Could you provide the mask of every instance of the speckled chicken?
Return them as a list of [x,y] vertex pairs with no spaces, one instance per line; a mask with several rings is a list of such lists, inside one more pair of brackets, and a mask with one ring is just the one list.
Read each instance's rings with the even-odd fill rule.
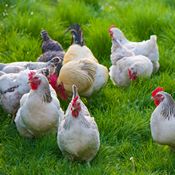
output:
[[83,37],[83,33],[79,25],[77,24],[72,24],[68,29],[68,31],[71,31],[72,37],[72,44],[68,49],[64,56],[63,64],[68,63],[70,61],[86,59],[90,59],[90,60],[98,63],[98,61],[95,57],[91,51],[85,44]]
[[132,42],[128,40],[125,36],[122,31],[114,26],[112,26],[111,28],[110,26],[109,32],[112,39],[111,58],[111,59],[115,59],[116,48],[115,46],[116,42],[113,39],[119,40],[119,42],[129,50],[133,52],[136,55],[142,55],[147,57],[152,61],[153,67],[153,72],[157,72],[159,68],[159,54],[157,42],[157,36],[155,35],[151,35],[149,40],[144,41],[140,42]]
[[57,83],[58,95],[63,99],[67,99],[67,94],[69,97],[72,93],[72,85],[74,84],[77,86],[79,94],[86,97],[91,96],[94,91],[98,91],[101,88],[107,83],[108,77],[108,69],[104,66],[89,59],[83,59],[81,60],[73,61],[67,62],[69,63],[64,64],[60,71],[59,78],[58,76]]
[[42,52],[43,54],[39,57],[38,57],[37,61],[42,62],[47,62],[51,60],[52,58],[57,57],[61,59],[62,61],[65,53],[61,45],[61,44],[56,41],[52,39],[51,39],[47,32],[44,29],[41,33],[41,36],[43,40],[42,47]]
[[43,30],[42,32],[41,30],[41,36],[43,40],[42,47],[42,53],[44,53],[48,51],[63,51],[63,49],[61,45],[61,44],[56,41],[52,39],[51,39],[47,32],[48,31]]
[[175,149],[175,104],[174,100],[171,95],[166,92],[164,92],[164,89],[160,87],[157,87],[152,93],[152,99],[153,99],[156,106],[156,107],[151,116],[150,127],[151,125],[151,132],[153,140],[160,144],[164,145],[168,145],[174,149]]
[[72,160],[76,160],[89,162],[94,158],[98,151],[100,146],[100,141],[98,128],[94,118],[91,117],[89,112],[87,108],[80,98],[77,91],[76,86],[72,86],[73,91],[73,95],[72,100],[67,109],[65,116],[62,120],[59,125],[57,139],[58,145],[63,154],[69,159]]
[[20,107],[16,115],[15,121],[16,125],[18,131],[21,136],[30,138],[37,137],[41,136],[46,133],[53,130],[55,132],[58,127],[59,117],[63,118],[64,113],[63,112],[60,106],[60,104],[57,98],[56,93],[53,88],[49,85],[49,83],[47,79],[44,75],[33,72],[29,72],[29,79],[30,87],[31,89],[29,93],[23,95],[20,101]]

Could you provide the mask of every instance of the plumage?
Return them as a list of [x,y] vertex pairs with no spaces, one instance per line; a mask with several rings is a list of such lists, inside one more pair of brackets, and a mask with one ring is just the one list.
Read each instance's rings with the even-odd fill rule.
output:
[[87,108],[83,102],[81,100],[77,92],[76,87],[77,86],[73,86],[73,95],[72,100],[67,109],[65,116],[62,120],[59,125],[57,137],[57,142],[59,147],[63,154],[69,158],[71,160],[76,160],[89,162],[94,158],[98,151],[100,146],[100,141],[98,128],[94,118],[91,117],[89,112]]
[[[133,52],[136,55],[143,55],[149,58],[151,61],[153,65],[154,70],[152,71],[157,72],[159,68],[159,54],[157,42],[157,36],[155,35],[151,35],[149,40],[144,41],[140,42],[132,42],[127,39],[121,30],[113,26],[109,29],[110,36],[111,34],[112,39],[116,39],[120,41],[119,42],[129,50]],[[111,55],[111,57],[115,57],[115,42],[112,42]]]
[[37,61],[40,62],[47,62],[51,60],[56,57],[58,57],[62,62],[63,60],[63,59],[65,52],[63,51],[48,51],[44,53],[37,58]]
[[171,147],[175,148],[175,103],[171,95],[166,92],[163,91],[163,89],[156,93],[157,94],[152,95],[153,100],[156,101],[156,107],[151,116],[150,122],[151,132],[153,140],[160,144],[164,145],[168,145]]
[[44,53],[48,51],[59,51],[63,52],[64,51],[61,45],[61,44],[56,41],[52,39],[51,39],[46,30],[42,30],[41,32],[41,36],[43,40],[42,47],[42,53]]
[[20,98],[21,100],[22,95],[28,92],[30,88],[28,84],[28,76],[29,70],[25,70],[18,73],[11,73],[0,76],[0,103],[5,111],[6,111],[11,114],[15,114],[19,106]]
[[74,84],[77,86],[79,94],[85,96],[89,96],[95,91],[97,91],[103,86],[107,83],[108,77],[108,71],[106,67],[102,65],[88,59],[82,59],[84,60],[72,61],[67,63],[61,68],[59,76],[57,82],[58,86],[62,84],[65,90],[68,95],[71,95],[72,89],[72,85]]
[[18,62],[4,63],[0,63],[0,71],[4,72],[5,73],[17,73],[21,71],[26,69],[33,70],[37,70],[50,67],[52,65],[58,66],[60,64],[62,67],[62,59],[61,59],[58,57],[53,57],[50,61],[46,62],[38,62],[26,61]]
[[90,60],[98,63],[98,61],[93,54],[89,48],[85,45],[83,37],[83,33],[79,25],[77,24],[72,24],[68,29],[70,32],[71,30],[72,38],[72,44],[68,49],[64,56],[63,63],[64,64],[65,64],[71,61],[75,60],[90,59]]
[[44,75],[30,72],[29,74],[29,78],[30,86],[31,89],[29,93],[23,95],[20,101],[20,107],[17,113],[15,120],[16,126],[18,131],[21,136],[31,138],[41,136],[46,133],[53,130],[55,131],[56,130],[58,126],[59,118],[60,116],[62,118],[64,114],[60,106],[60,104],[56,96],[56,94],[54,90],[49,84],[48,80],[47,79]]

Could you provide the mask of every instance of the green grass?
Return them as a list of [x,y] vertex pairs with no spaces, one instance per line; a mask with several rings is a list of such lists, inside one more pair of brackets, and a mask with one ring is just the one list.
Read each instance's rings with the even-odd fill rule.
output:
[[[150,98],[151,91],[158,86],[162,86],[175,97],[175,60],[174,56],[175,50],[175,5],[174,1],[168,0],[149,0],[145,1],[139,0],[126,1],[116,0],[48,0],[44,1],[38,0],[25,0],[21,1],[13,0],[0,0],[0,62],[8,62],[20,60],[30,60],[35,61],[37,57],[41,54],[41,42],[40,33],[41,29],[46,29],[52,37],[60,42],[66,50],[70,44],[70,34],[63,34],[67,27],[73,23],[79,23],[83,28],[86,44],[93,52],[100,62],[108,67],[110,66],[110,53],[111,43],[108,32],[109,25],[114,24],[120,28],[130,40],[139,40],[148,39],[150,34],[157,34],[160,54],[160,69],[158,73],[152,76],[150,80],[142,79],[133,83],[127,88],[118,88],[112,85],[111,81],[100,91],[85,101],[90,112],[94,116],[99,128],[101,139],[101,146],[97,156],[91,163],[91,169],[87,165],[75,162],[71,162],[65,159],[58,148],[56,141],[56,135],[50,135],[37,139],[32,140],[21,138],[7,113],[0,109],[0,174],[10,175],[33,174],[88,175],[114,175],[118,174],[159,175],[157,174],[166,175],[175,174],[175,154],[166,146],[160,146],[152,141],[149,124],[150,117],[155,107]],[[68,106],[65,103],[61,105],[64,109]],[[131,159],[133,157],[135,165],[135,170]]]

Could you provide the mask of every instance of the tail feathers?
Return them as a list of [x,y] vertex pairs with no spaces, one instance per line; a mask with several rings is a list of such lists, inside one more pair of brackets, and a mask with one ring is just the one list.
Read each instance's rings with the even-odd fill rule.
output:
[[75,24],[71,25],[68,29],[70,32],[71,30],[72,35],[72,43],[75,44],[79,44],[81,46],[85,45],[83,37],[83,33],[79,24]]
[[153,43],[151,44],[156,46],[157,44],[157,36],[155,35],[151,35],[150,40],[150,42]]
[[44,42],[45,41],[46,41],[50,39],[50,38],[46,30],[42,30],[41,32],[41,36]]

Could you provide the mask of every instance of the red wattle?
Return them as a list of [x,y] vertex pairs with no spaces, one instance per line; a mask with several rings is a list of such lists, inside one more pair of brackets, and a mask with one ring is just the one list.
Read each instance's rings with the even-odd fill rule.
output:
[[154,100],[155,107],[156,105],[157,107],[160,103],[160,101],[158,100]]
[[31,82],[30,85],[32,90],[37,90],[38,86],[37,84]]
[[55,90],[57,93],[57,85],[56,87],[57,82],[57,78],[58,78],[56,74],[53,74],[48,77],[49,81],[49,82],[51,85]]

